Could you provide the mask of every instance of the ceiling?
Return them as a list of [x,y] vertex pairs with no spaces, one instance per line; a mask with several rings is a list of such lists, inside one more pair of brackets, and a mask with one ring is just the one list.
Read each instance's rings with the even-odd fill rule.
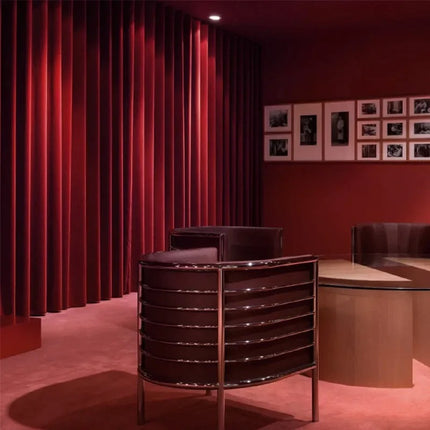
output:
[[225,30],[242,36],[259,43],[264,44],[304,35],[310,32],[314,35],[318,33],[338,31],[348,29],[352,31],[369,31],[376,30],[381,27],[402,31],[408,28],[425,25],[430,29],[430,1],[399,1],[375,0],[371,1],[347,0],[324,0],[314,1],[302,0],[254,1],[244,0],[204,1],[196,0],[192,1],[174,0],[166,1],[162,0],[163,3],[178,9],[203,21],[207,21],[210,14],[215,13],[222,15],[222,20],[215,24]]

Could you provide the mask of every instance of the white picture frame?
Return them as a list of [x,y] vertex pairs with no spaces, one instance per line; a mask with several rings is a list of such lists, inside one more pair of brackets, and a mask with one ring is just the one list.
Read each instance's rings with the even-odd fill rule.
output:
[[366,121],[357,121],[357,139],[370,140],[380,139],[380,120],[368,120]]
[[430,117],[423,117],[418,119],[409,119],[409,137],[412,139],[430,139]]
[[287,132],[291,131],[292,114],[291,110],[292,106],[291,104],[286,104],[282,105],[269,105],[264,107],[264,132]]
[[410,160],[429,161],[430,163],[430,140],[426,142],[410,142],[409,145],[409,158]]
[[396,98],[387,98],[383,99],[382,104],[382,117],[401,117],[406,116],[407,104],[407,97],[398,97]]
[[405,139],[407,131],[406,119],[401,119],[394,118],[392,119],[382,121],[382,137],[385,139]]
[[362,119],[376,118],[380,117],[380,99],[367,99],[365,100],[357,100],[357,118]]
[[357,160],[364,161],[380,161],[380,141],[365,141],[363,142],[357,142]]
[[293,128],[294,138],[294,154],[293,159],[297,161],[318,161],[322,160],[322,103],[306,103],[304,104],[296,104],[293,106],[294,116],[294,124]]
[[292,137],[291,133],[287,134],[266,134],[264,137],[264,161],[290,161],[292,158]]
[[406,142],[383,142],[383,148],[382,159],[386,161],[403,161],[407,159],[407,153]]
[[324,159],[329,161],[354,160],[355,152],[355,101],[341,101],[337,102],[328,102],[324,104]]
[[409,97],[409,116],[423,116],[430,115],[430,95],[422,95],[424,96],[419,96]]

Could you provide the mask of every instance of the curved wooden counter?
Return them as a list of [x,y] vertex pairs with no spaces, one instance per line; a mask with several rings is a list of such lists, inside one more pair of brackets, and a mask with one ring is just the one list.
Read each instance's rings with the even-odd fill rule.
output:
[[320,359],[320,379],[349,385],[382,387],[409,387],[413,386],[412,361],[413,357],[430,367],[430,340],[428,332],[430,325],[430,259],[422,258],[400,258],[389,257],[382,259],[373,268],[353,263],[347,260],[320,260],[319,265]]

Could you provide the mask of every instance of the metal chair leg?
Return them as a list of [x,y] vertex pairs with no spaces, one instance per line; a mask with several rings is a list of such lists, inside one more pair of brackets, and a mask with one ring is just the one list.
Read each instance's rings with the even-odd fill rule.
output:
[[314,422],[318,422],[319,420],[319,409],[318,390],[318,386],[319,374],[318,367],[316,367],[316,368],[312,370],[312,421]]
[[217,393],[217,397],[218,417],[218,430],[224,430],[225,426],[225,398],[224,389],[223,387],[219,387]]
[[137,378],[137,419],[138,425],[143,425],[145,422],[145,405],[144,386],[144,382],[140,375],[138,375]]

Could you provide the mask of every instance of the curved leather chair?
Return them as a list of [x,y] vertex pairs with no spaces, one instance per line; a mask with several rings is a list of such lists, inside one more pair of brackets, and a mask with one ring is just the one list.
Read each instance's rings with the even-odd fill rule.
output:
[[218,250],[218,261],[229,261],[252,260],[276,258],[282,256],[282,228],[266,227],[240,226],[202,226],[200,227],[177,228],[171,231],[169,237],[169,249],[184,249],[200,247],[216,247]]
[[352,254],[355,262],[365,264],[371,264],[376,262],[385,256],[410,257],[424,257],[430,255],[430,224],[412,223],[371,223],[367,224],[359,224],[352,227]]
[[143,423],[145,418],[143,380],[168,386],[210,390],[216,389],[218,394],[218,430],[224,429],[225,409],[224,389],[256,385],[272,381],[297,373],[312,370],[312,416],[314,421],[318,420],[317,386],[318,381],[317,324],[317,259],[312,256],[287,257],[269,260],[230,262],[217,262],[217,248],[198,248],[154,253],[143,256],[139,264],[139,305],[138,392],[139,422]]

